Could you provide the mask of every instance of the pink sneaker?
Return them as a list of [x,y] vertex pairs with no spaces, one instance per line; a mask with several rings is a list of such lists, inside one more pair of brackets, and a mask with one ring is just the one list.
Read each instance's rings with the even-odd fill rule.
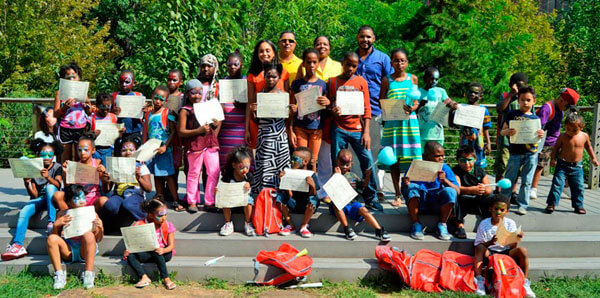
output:
[[0,255],[0,256],[3,261],[7,261],[23,257],[28,254],[26,250],[23,246],[14,243],[11,245],[7,245],[6,252]]
[[295,228],[293,228],[289,225],[288,224],[279,231],[279,235],[284,236],[288,236],[292,233],[295,232]]
[[314,235],[308,230],[308,225],[304,225],[300,230],[300,233],[303,238],[310,238]]

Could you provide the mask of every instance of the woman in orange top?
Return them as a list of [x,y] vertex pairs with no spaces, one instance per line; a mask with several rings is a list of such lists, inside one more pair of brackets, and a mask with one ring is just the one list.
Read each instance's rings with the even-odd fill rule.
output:
[[[255,150],[257,142],[257,136],[258,132],[257,119],[253,118],[253,115],[248,108],[251,104],[256,102],[256,94],[262,91],[266,85],[264,75],[263,67],[264,63],[279,63],[276,52],[276,46],[271,40],[259,40],[255,46],[247,79],[248,85],[248,103],[246,111],[246,131],[245,135],[246,143]],[[287,71],[283,70],[281,77],[276,86],[279,90],[289,91],[289,83],[288,81],[289,75]]]

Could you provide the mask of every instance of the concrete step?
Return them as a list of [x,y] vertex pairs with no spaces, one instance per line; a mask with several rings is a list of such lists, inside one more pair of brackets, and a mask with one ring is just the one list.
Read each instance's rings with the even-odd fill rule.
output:
[[[170,272],[177,272],[176,279],[181,280],[202,281],[209,277],[224,279],[237,283],[243,283],[254,278],[253,261],[251,257],[226,257],[213,266],[204,266],[204,262],[212,258],[203,256],[193,257],[175,256],[167,265]],[[381,274],[390,274],[380,269],[375,259],[371,257],[366,259],[352,258],[313,258],[314,263],[312,271],[308,277],[308,281],[318,281],[324,279],[336,282],[347,281],[354,281],[369,276],[373,276]],[[600,258],[584,258],[530,258],[530,265],[529,278],[535,280],[550,276],[600,276]],[[27,268],[31,271],[40,273],[49,274],[54,272],[47,256],[43,255],[31,255],[23,258],[6,262],[0,262],[0,273],[13,272],[19,272]],[[117,257],[107,257],[101,256],[96,258],[95,265],[96,272],[102,270],[108,274],[119,276],[125,273],[131,274],[132,270],[124,261]],[[67,271],[71,273],[77,273],[83,271],[83,264],[68,264]],[[154,265],[145,264],[145,268],[150,272],[156,272]],[[266,266],[260,265],[260,269],[263,273],[267,270]]]
[[[363,233],[353,241],[346,240],[343,234],[337,233],[314,234],[313,238],[306,239],[296,235],[285,236],[272,235],[268,238],[263,236],[255,237],[248,237],[240,233],[235,233],[226,237],[219,236],[216,232],[175,232],[177,254],[181,256],[222,256],[233,257],[254,256],[261,250],[275,250],[284,242],[288,243],[299,249],[307,248],[311,256],[323,258],[368,258],[373,256],[375,246],[381,244],[372,233]],[[520,245],[528,249],[530,256],[545,258],[561,258],[568,254],[571,257],[600,257],[600,232],[557,232],[553,233],[539,232],[526,232],[524,239]],[[442,241],[431,235],[426,235],[425,239],[421,241],[411,239],[407,233],[391,233],[392,241],[386,245],[394,246],[414,254],[419,250],[425,248],[442,253],[448,250],[456,251],[467,254],[473,254],[473,244],[475,233],[468,233],[469,239],[453,239],[449,241]],[[29,230],[24,245],[30,254],[47,254],[45,231],[39,230]],[[124,250],[124,244],[121,236],[105,236],[99,246],[99,254],[105,256],[121,256]],[[11,241],[14,229],[0,229],[0,247]]]

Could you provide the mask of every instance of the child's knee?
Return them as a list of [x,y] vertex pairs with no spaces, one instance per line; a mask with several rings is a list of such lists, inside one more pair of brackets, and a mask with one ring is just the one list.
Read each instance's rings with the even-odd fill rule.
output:
[[50,234],[47,239],[47,243],[48,247],[53,247],[57,245],[59,245],[58,244],[62,238],[55,234]]
[[82,242],[88,244],[86,245],[95,244],[96,242],[95,235],[91,232],[86,232],[82,237]]
[[364,207],[361,207],[358,211],[359,215],[364,216],[368,214],[369,212],[367,208],[363,206]]
[[478,256],[484,258],[482,257],[486,257],[488,253],[488,249],[485,245],[481,244],[480,244],[475,247],[474,253],[476,257]]
[[523,247],[518,247],[516,248],[517,254],[520,258],[521,257],[527,258],[528,256],[528,252],[527,248]]

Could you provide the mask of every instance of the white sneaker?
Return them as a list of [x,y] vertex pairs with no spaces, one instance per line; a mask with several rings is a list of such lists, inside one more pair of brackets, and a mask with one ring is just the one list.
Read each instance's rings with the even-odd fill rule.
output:
[[537,188],[531,188],[530,193],[530,199],[534,200],[537,199]]
[[83,286],[87,289],[93,288],[94,286],[95,273],[92,271],[86,271],[82,273]]
[[484,296],[486,295],[485,286],[485,279],[483,278],[484,277],[480,275],[474,278],[477,286],[477,288],[475,292],[477,295]]
[[562,191],[561,197],[562,199],[566,199],[570,200],[571,198],[571,193],[570,188],[566,187],[564,188],[563,189],[563,193]]
[[527,213],[527,209],[524,207],[519,207],[517,211],[516,212],[517,214],[522,215],[526,215]]
[[531,288],[530,281],[527,279],[525,279],[524,286],[523,286],[525,290],[526,294],[526,297],[536,297],[535,293],[533,292]]
[[56,271],[54,275],[54,281],[53,288],[56,289],[63,289],[66,285],[66,270],[58,270],[60,271]]
[[247,236],[256,236],[254,227],[253,226],[251,222],[247,222],[246,224],[245,222],[245,232]]
[[228,222],[226,222],[222,227],[219,234],[222,236],[227,236],[232,234],[234,229],[232,221]]

